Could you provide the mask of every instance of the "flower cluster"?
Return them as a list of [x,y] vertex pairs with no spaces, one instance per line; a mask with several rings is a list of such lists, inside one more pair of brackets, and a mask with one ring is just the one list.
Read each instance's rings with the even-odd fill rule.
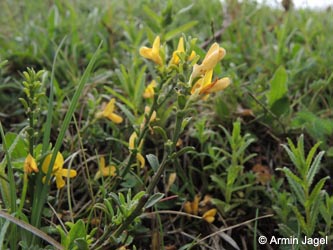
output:
[[[226,53],[225,49],[221,47],[215,42],[210,48],[204,58],[201,64],[194,64],[193,67],[192,73],[190,77],[189,84],[191,87],[191,95],[197,95],[206,96],[212,93],[218,92],[223,90],[229,86],[231,82],[230,78],[226,77],[219,79],[217,78],[213,80],[213,71],[218,62],[222,60]],[[157,65],[162,66],[165,64],[162,59],[160,51],[160,38],[158,35],[154,40],[152,48],[144,47],[140,48],[140,55],[156,63]],[[177,49],[173,52],[170,60],[169,65],[178,65],[180,61],[182,53],[185,53],[184,40],[182,36],[179,41]],[[152,98],[154,95],[154,89],[157,85],[154,79],[146,88],[144,94],[143,93],[144,98]],[[191,51],[187,59],[188,61],[192,61],[196,56],[195,51]]]
[[197,195],[194,198],[193,202],[187,201],[184,203],[184,210],[186,213],[195,215],[202,214],[201,218],[207,222],[210,223],[214,222],[217,211],[215,208],[207,209],[208,206],[209,208],[211,197],[207,195],[206,195],[202,201],[200,203],[200,197],[201,196]]

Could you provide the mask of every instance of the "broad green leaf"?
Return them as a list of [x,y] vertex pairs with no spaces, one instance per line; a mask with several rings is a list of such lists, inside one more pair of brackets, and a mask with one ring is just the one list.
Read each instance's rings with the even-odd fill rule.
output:
[[89,250],[89,246],[87,240],[82,238],[77,238],[79,239],[75,239],[74,242],[76,246],[77,246],[79,250]]
[[147,193],[145,191],[141,191],[135,195],[132,199],[132,201],[138,201]]
[[271,111],[277,116],[280,116],[284,114],[288,114],[288,113],[290,110],[290,103],[288,98],[286,97],[282,97],[274,102],[271,107]]
[[283,97],[284,97],[288,90],[287,86],[287,82],[288,78],[287,73],[284,67],[282,66],[280,66],[276,71],[273,77],[270,82],[270,90],[268,93],[267,97],[269,106],[272,107],[272,106],[275,102]]
[[153,154],[150,154],[146,155],[146,157],[151,166],[154,171],[155,172],[156,172],[159,166],[159,162],[158,158],[154,155]]
[[69,238],[73,241],[78,238],[82,238],[86,236],[86,230],[85,225],[82,219],[81,219],[76,222],[76,223],[72,225],[68,235]]
[[160,193],[156,193],[152,195],[148,200],[145,205],[145,208],[148,208],[153,206],[154,205],[164,197],[164,194]]

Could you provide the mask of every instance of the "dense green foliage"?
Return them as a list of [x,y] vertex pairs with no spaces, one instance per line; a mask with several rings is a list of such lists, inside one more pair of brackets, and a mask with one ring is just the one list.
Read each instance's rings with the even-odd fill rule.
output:
[[[219,0],[175,1],[130,0],[120,1],[82,1],[66,0],[44,1],[5,1],[0,1],[0,117],[1,121],[0,176],[0,245],[5,249],[32,249],[36,247],[74,249],[250,249],[272,249],[267,245],[259,245],[257,237],[326,237],[332,241],[333,198],[332,194],[333,134],[333,27],[332,10],[274,9],[248,1],[229,0],[222,4]],[[232,83],[225,90],[193,102],[186,83],[191,81],[191,69],[196,59],[201,61],[214,41],[226,50],[226,55],[214,70],[214,78],[230,77]],[[151,47],[156,36],[161,36],[161,57],[168,62],[181,36],[185,39],[185,52],[180,55],[181,66],[157,67],[139,54],[141,46]],[[61,152],[66,160],[60,166],[67,188],[60,189],[61,181],[52,182],[56,169],[43,171],[42,164],[49,155],[49,166],[59,163],[57,152]],[[116,98],[115,111],[124,121],[101,119],[103,109],[111,98]],[[147,86],[154,79],[163,82],[153,98],[142,98]],[[29,152],[36,160],[40,173],[27,173],[24,167]],[[293,249],[314,249],[313,245],[298,245]],[[146,159],[145,168],[140,168],[140,154]],[[96,173],[104,168],[111,172],[101,176]],[[215,208],[218,214],[209,216],[205,213]],[[189,60],[192,49],[196,52],[197,58]],[[331,243],[319,248],[330,249]],[[275,249],[284,249],[277,245],[270,245]],[[135,132],[138,138],[130,140]]]

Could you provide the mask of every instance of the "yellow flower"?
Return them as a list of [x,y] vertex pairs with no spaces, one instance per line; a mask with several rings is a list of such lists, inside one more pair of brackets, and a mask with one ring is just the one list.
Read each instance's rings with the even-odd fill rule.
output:
[[[170,64],[179,64],[179,59],[180,61],[179,54],[185,52],[184,45],[184,41],[183,37],[180,37],[178,45],[177,50],[174,51],[172,57],[170,61]],[[196,55],[195,51],[192,51],[188,59],[189,61],[193,60]]]
[[200,196],[199,195],[195,195],[193,202],[188,201],[184,203],[184,211],[189,214],[191,214],[198,215],[199,207]]
[[[54,175],[56,179],[56,184],[58,189],[60,189],[65,186],[65,182],[62,177],[67,177],[72,178],[76,176],[77,172],[74,170],[63,169],[64,159],[61,153],[59,152],[58,151],[53,168],[50,176]],[[50,155],[47,155],[42,165],[42,171],[46,174],[47,174],[51,160],[52,156],[52,154],[48,154]],[[44,183],[45,181],[45,176],[43,179]]]
[[196,52],[194,51],[192,51],[188,59],[188,61],[192,61],[195,57],[196,56]]
[[213,209],[211,209],[207,211],[203,214],[202,218],[209,223],[210,223],[214,222],[216,213],[217,213],[217,211],[214,207]]
[[116,174],[116,167],[112,165],[113,166],[109,166],[105,167],[105,161],[104,157],[101,157],[100,160],[99,169],[95,175],[94,179],[96,180],[100,178],[102,176],[106,177],[107,176],[115,176]]
[[154,40],[152,48],[144,47],[140,48],[139,52],[142,57],[143,55],[143,57],[151,60],[162,67],[163,63],[162,59],[160,55],[160,38],[158,35]]
[[[135,149],[135,141],[138,137],[136,132],[133,132],[130,137],[129,140],[129,149],[131,150]],[[145,165],[145,160],[142,154],[138,152],[137,151],[136,157],[138,161],[140,164],[140,165],[142,169]],[[139,152],[142,146],[143,142],[143,141],[141,141],[137,149]]]
[[172,57],[170,61],[171,64],[179,64],[179,61],[180,59],[178,54],[185,52],[184,47],[184,40],[182,36],[179,40],[179,41],[178,45],[177,50],[174,51]]
[[221,60],[222,60],[226,53],[225,49],[220,47],[217,43],[214,43],[210,48],[201,64],[201,65],[196,64],[193,66],[193,70],[191,75],[191,79],[193,79],[199,76],[205,75],[207,71],[213,70],[217,63]]
[[29,153],[25,160],[24,165],[24,172],[28,174],[32,174],[30,173],[34,172],[36,173],[39,172],[37,165],[35,160],[30,153]]
[[195,83],[191,90],[191,94],[193,94],[197,93],[201,95],[205,95],[223,90],[229,86],[230,84],[230,80],[227,76],[221,79],[216,79],[216,80],[212,82],[213,69],[207,72],[204,76]]
[[152,80],[150,84],[145,88],[143,95],[144,98],[153,98],[155,93],[154,89],[157,85],[156,81],[154,80]]
[[104,117],[108,118],[109,119],[115,123],[119,124],[120,123],[123,121],[123,118],[120,116],[114,113],[115,107],[115,103],[116,101],[113,97],[106,106],[103,111],[97,113],[96,116],[97,118]]
[[[153,111],[153,112],[149,121],[150,122],[151,122],[155,121],[157,116],[156,111]],[[147,115],[150,113],[151,108],[149,106],[145,106],[144,114]]]

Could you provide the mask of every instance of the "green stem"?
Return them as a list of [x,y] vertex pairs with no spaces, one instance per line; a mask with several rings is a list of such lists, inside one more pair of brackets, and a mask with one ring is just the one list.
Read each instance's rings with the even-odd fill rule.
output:
[[140,199],[138,205],[130,215],[116,230],[112,235],[111,238],[114,239],[118,238],[123,231],[131,224],[133,220],[141,214],[144,207],[149,197],[152,193],[165,169],[166,166],[168,162],[168,160],[165,153],[164,158],[159,167],[157,171],[153,177],[152,180],[147,188],[146,194]]
[[23,179],[23,186],[22,195],[20,201],[20,205],[18,210],[20,214],[22,212],[25,201],[27,191],[28,183],[28,175],[25,171]]

